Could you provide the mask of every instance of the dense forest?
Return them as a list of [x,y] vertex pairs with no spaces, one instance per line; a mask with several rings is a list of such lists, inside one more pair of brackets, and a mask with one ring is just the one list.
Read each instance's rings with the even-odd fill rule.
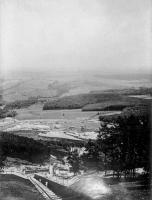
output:
[[26,160],[32,162],[36,162],[40,163],[44,161],[49,155],[49,153],[50,151],[48,146],[44,143],[40,141],[37,141],[31,138],[23,137],[15,135],[14,135],[11,133],[1,132],[0,135],[0,167],[3,167],[3,162],[6,158],[8,156],[13,157],[17,157],[23,160]]
[[95,141],[89,140],[85,147],[85,152],[83,155],[79,156],[76,150],[72,152],[69,151],[69,157],[68,155],[69,162],[72,166],[74,172],[77,173],[81,169],[86,169],[88,163],[95,163],[96,169],[101,171],[105,171],[105,175],[109,170],[113,170],[113,176],[119,178],[123,175],[125,177],[130,177],[134,178],[136,174],[136,168],[143,168],[148,176],[150,172],[150,144],[151,140],[150,131],[150,109],[149,105],[141,105],[133,107],[124,109],[122,113],[118,115],[104,116],[100,116],[101,125],[97,139]]
[[100,117],[101,123],[101,127],[98,136],[97,140],[95,142],[89,141],[86,146],[87,154],[88,159],[92,159],[98,161],[98,166],[100,170],[113,170],[114,175],[115,173],[118,178],[121,174],[135,176],[135,168],[144,168],[147,173],[150,172],[150,140],[151,142],[150,133],[150,114],[148,106],[139,106],[132,108],[128,108],[123,111],[121,115],[114,116],[108,117]]

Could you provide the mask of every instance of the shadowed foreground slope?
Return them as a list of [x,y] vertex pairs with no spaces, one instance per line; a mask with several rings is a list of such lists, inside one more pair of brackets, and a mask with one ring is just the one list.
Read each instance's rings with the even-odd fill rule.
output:
[[25,180],[14,175],[0,175],[0,200],[44,200],[44,199],[34,186],[29,182],[31,181]]

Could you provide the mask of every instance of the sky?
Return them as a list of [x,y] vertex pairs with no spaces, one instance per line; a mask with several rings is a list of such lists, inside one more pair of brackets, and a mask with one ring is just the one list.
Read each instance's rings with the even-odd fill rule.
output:
[[1,63],[0,63],[2,71],[12,71],[16,70],[31,71],[29,70],[38,71],[52,71],[57,70],[74,71],[89,70],[113,73],[132,72],[136,71],[141,72],[146,72],[150,70],[152,61],[150,55],[151,45],[150,37],[151,9],[150,0],[23,0],[1,0],[0,3],[1,16],[0,21],[1,29],[0,33]]

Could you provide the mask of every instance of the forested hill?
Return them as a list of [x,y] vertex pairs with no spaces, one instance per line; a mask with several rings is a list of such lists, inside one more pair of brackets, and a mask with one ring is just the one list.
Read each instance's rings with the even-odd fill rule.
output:
[[126,119],[124,118],[128,118],[132,116],[137,117],[143,117],[147,116],[150,122],[151,116],[151,112],[152,106],[150,102],[147,102],[147,104],[141,104],[129,107],[127,107],[120,113],[122,114],[109,115],[105,116],[101,116],[99,117],[100,121],[107,122],[107,123],[111,123],[115,121],[119,118]]
[[139,98],[140,99],[131,97],[128,95],[140,95],[151,94],[152,92],[152,88],[145,88],[141,89],[131,89],[129,93],[129,90],[126,90],[126,93],[119,90],[103,91],[105,92],[99,93],[92,93],[76,95],[63,97],[53,101],[49,101],[44,104],[43,110],[63,109],[80,109],[80,108],[84,111],[88,111],[93,110],[97,111],[108,110],[121,110],[128,106],[132,106],[145,102]]

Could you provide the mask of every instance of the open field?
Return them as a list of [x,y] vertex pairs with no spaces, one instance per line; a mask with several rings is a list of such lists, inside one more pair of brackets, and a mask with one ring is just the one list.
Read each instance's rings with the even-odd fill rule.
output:
[[96,114],[98,112],[81,112],[81,110],[80,109],[70,110],[48,110],[44,111],[43,108],[43,104],[39,103],[40,104],[36,104],[24,109],[18,109],[16,110],[18,114],[16,117],[16,119],[20,120],[24,120],[29,119],[27,120],[38,119],[69,119],[84,118],[89,117]]
[[[43,110],[43,104],[39,103],[34,105],[33,105],[27,108],[21,109],[16,109],[17,115],[15,118],[18,120],[42,120],[40,119],[46,120],[44,119],[51,120],[68,120],[85,119],[90,119],[95,118],[96,120],[98,116],[97,115],[96,117],[97,113],[96,111],[92,111],[82,112],[81,109],[63,110]],[[121,113],[118,111],[102,111],[101,114],[105,115],[113,113]]]
[[0,178],[0,199],[3,200],[44,200],[44,199],[34,186],[27,180],[25,180],[16,176],[12,175],[2,175],[1,173]]

